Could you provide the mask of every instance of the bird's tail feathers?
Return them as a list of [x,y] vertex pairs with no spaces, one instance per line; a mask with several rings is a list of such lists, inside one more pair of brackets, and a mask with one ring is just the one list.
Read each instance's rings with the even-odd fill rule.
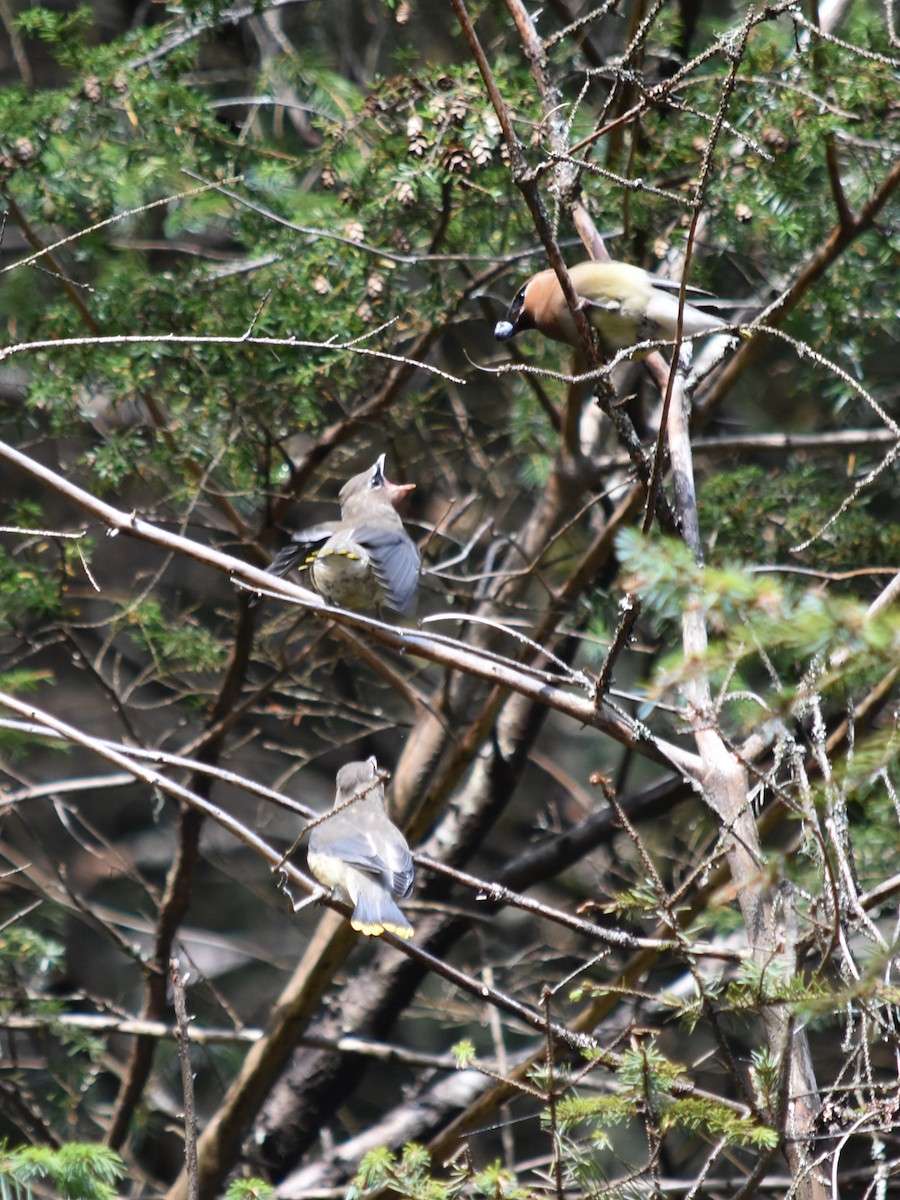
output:
[[412,938],[415,930],[392,898],[379,888],[371,887],[361,890],[355,898],[355,909],[350,923],[353,929],[367,936],[379,936],[386,931],[404,939]]
[[289,543],[276,555],[268,569],[269,573],[284,578],[295,566],[301,569],[308,565],[307,553],[309,545],[303,544]]

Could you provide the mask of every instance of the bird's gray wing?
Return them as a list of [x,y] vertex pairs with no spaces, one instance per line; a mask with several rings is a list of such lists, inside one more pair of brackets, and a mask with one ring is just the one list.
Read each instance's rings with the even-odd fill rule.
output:
[[391,889],[393,895],[399,898],[405,898],[412,892],[414,881],[414,866],[411,852],[404,846],[404,853],[401,859],[393,865],[393,883]]
[[388,890],[392,890],[393,872],[390,866],[374,848],[370,837],[365,834],[349,834],[329,842],[322,846],[314,846],[311,839],[310,848],[314,853],[325,853],[335,856],[347,864],[374,877]]
[[294,532],[289,543],[278,552],[268,569],[269,573],[282,577],[295,567],[302,566],[311,553],[334,533],[339,526],[339,522],[331,521]]
[[395,897],[402,898],[408,896],[412,890],[414,879],[414,867],[413,858],[405,839],[400,831],[391,824],[389,829],[384,830],[384,836],[380,841],[381,854],[388,866],[392,875],[391,891]]
[[374,573],[391,608],[400,613],[409,614],[415,606],[420,568],[420,558],[418,549],[403,529],[384,528],[376,525],[362,525],[354,530],[353,537],[367,552]]
[[310,840],[310,850],[315,853],[327,853],[372,877],[388,891],[398,898],[405,898],[412,891],[414,880],[414,866],[412,856],[401,834],[395,828],[391,827],[378,832],[380,850],[376,850],[372,837],[367,833],[347,834],[333,841],[328,841],[323,845],[316,844],[315,830]]
[[[674,280],[650,274],[649,277],[654,287],[658,289],[677,292],[681,286],[680,280]],[[688,284],[686,287],[686,294],[698,297],[706,297],[712,300],[716,298],[708,291],[695,285]]]

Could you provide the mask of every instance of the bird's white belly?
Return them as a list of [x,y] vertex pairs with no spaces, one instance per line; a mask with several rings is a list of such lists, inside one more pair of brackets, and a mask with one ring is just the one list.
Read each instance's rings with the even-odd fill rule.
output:
[[323,549],[315,555],[310,571],[314,586],[327,602],[348,609],[362,609],[371,608],[381,600],[381,590],[373,575],[367,556],[344,550],[333,550]]
[[307,850],[307,861],[310,871],[320,884],[331,890],[335,898],[345,903],[356,905],[360,894],[367,886],[371,889],[379,886],[376,882],[335,854]]
[[615,352],[633,346],[639,338],[639,323],[634,315],[622,312],[621,307],[614,310],[610,308],[605,310],[602,314],[593,316],[593,323],[599,330],[601,343],[607,351]]
[[316,879],[325,887],[331,889],[343,900],[350,900],[345,884],[348,867],[341,859],[331,854],[308,850],[307,858],[309,869]]

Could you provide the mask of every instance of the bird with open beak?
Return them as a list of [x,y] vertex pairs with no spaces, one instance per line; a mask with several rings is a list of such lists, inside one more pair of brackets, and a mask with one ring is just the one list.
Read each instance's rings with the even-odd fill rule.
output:
[[268,570],[275,575],[284,576],[295,567],[307,571],[310,584],[329,603],[352,610],[373,610],[385,605],[402,614],[409,614],[416,605],[421,557],[394,507],[415,485],[390,483],[384,474],[385,458],[383,453],[371,467],[351,478],[340,490],[341,518],[294,532],[289,544],[279,552]]
[[317,880],[353,906],[352,928],[367,936],[378,936],[387,931],[405,939],[413,936],[414,929],[395,901],[411,894],[414,881],[414,867],[411,853],[404,837],[386,814],[383,777],[374,757],[346,764],[337,772],[334,808],[338,810],[315,826],[310,835],[308,847],[308,866]]
[[[616,261],[586,261],[569,268],[568,272],[582,310],[590,325],[597,331],[601,350],[607,357],[647,340],[672,340],[676,335],[679,307],[677,292],[680,284],[653,276],[639,267]],[[527,330],[536,329],[547,337],[580,349],[581,345],[573,317],[555,271],[550,269],[536,274],[524,284],[511,303],[505,319],[496,324],[494,333],[498,341],[506,341]],[[685,337],[711,333],[726,327],[720,319],[687,302],[683,305],[681,333]]]

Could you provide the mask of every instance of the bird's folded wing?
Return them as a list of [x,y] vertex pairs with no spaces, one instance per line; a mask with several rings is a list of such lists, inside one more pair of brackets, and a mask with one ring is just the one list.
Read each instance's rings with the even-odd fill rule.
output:
[[[701,311],[708,316],[712,315],[705,310],[720,311],[727,308],[739,306],[732,301],[725,300],[710,293],[706,290],[693,285],[687,285],[685,293],[691,297],[690,308]],[[656,276],[650,276],[653,286],[659,292],[664,291],[665,301],[673,300],[677,305],[677,298],[674,294],[679,291],[680,285],[679,281],[666,279]],[[742,305],[747,302],[738,302]]]
[[609,313],[617,313],[621,311],[623,305],[621,300],[610,297],[602,300],[596,299],[583,299],[583,309],[593,309]]
[[[654,287],[677,292],[681,286],[680,280],[675,280],[653,275],[649,275],[650,280]],[[714,300],[716,298],[708,291],[695,285],[688,284],[686,287],[686,294],[693,296],[704,296]]]
[[395,826],[391,825],[390,836],[379,840],[380,855],[392,873],[392,893],[399,898],[409,895],[412,890],[414,881],[414,865],[412,855],[403,835]]
[[289,543],[278,552],[268,569],[271,574],[284,577],[294,567],[302,565],[315,548],[330,537],[340,525],[338,521],[324,522],[318,525],[294,532]]
[[402,864],[393,864],[393,884],[391,890],[394,896],[401,898],[407,897],[412,892],[414,881],[414,866],[411,854],[407,849],[405,859]]
[[357,836],[350,835],[328,842],[325,847],[315,849],[315,853],[326,853],[335,857],[347,864],[376,878],[389,891],[392,887],[393,873],[390,867],[373,847],[372,843],[367,835],[361,834]]
[[347,835],[327,844],[327,848],[309,847],[315,852],[333,855],[345,863],[372,877],[389,892],[400,899],[408,896],[412,890],[414,882],[414,865],[412,856],[401,834],[390,826],[378,840],[378,849],[369,834],[363,832]]
[[416,546],[403,530],[364,525],[354,530],[353,537],[368,553],[372,568],[391,608],[403,614],[411,612],[415,605],[420,567],[420,557]]

